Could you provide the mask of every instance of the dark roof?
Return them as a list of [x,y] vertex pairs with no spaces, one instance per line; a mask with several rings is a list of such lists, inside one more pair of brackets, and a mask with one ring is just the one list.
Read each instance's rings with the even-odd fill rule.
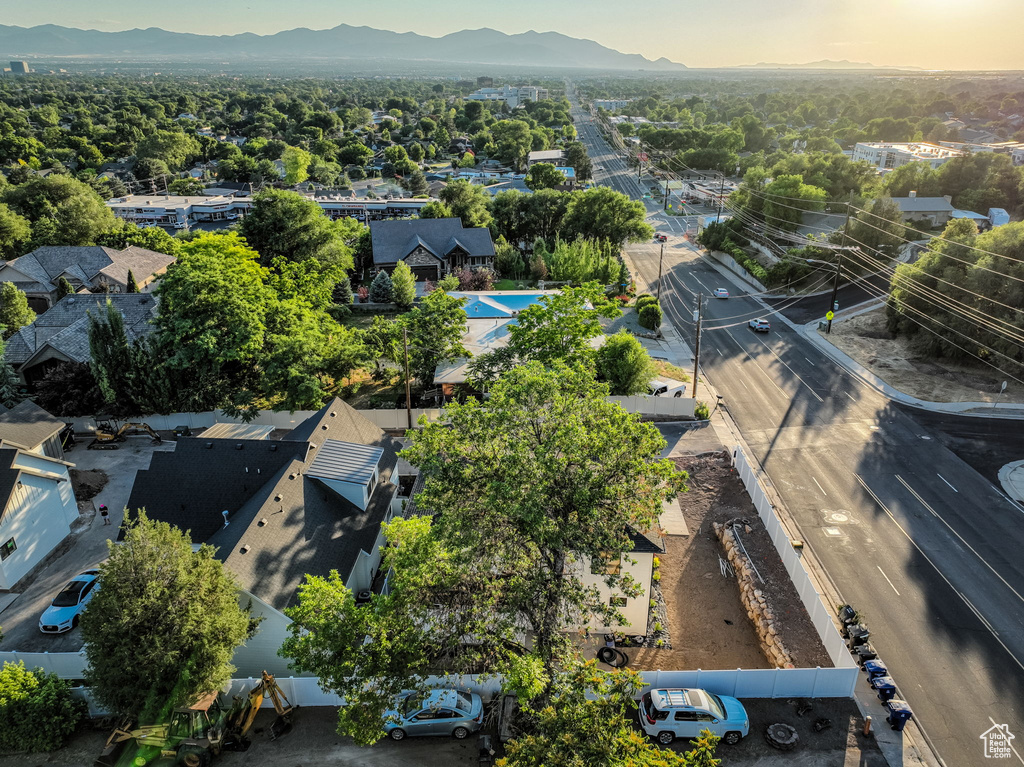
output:
[[408,256],[417,245],[422,244],[431,252],[442,258],[450,252],[453,239],[457,239],[471,256],[493,256],[495,252],[489,229],[481,227],[464,228],[460,218],[443,218],[439,219],[386,220],[370,222],[373,259],[375,264],[394,264]]
[[64,428],[65,424],[29,400],[24,400],[5,412],[0,413],[0,441],[30,451]]
[[50,283],[55,291],[58,278],[66,272],[88,285],[101,273],[111,282],[126,288],[128,270],[132,271],[136,280],[144,280],[152,274],[159,272],[175,261],[173,256],[142,248],[130,246],[122,250],[99,246],[44,246],[5,264],[41,283]]
[[655,531],[649,531],[643,534],[631,528],[627,531],[633,543],[632,553],[663,553],[665,550],[663,540],[660,534]]
[[21,474],[20,469],[14,467],[14,463],[18,455],[18,450],[12,448],[0,447],[0,516],[5,511],[13,493],[17,482]]
[[[337,398],[293,430],[285,440],[206,440],[202,437],[180,440],[174,452],[155,452],[150,469],[138,472],[128,505],[130,509],[145,507],[150,516],[191,531],[194,542],[208,542],[218,548],[218,555],[246,591],[280,611],[294,602],[299,585],[306,574],[327,576],[333,568],[347,576],[362,550],[371,554],[396,486],[391,482],[400,444]],[[308,474],[320,450],[327,440],[381,448],[380,478],[364,511]],[[220,512],[229,511],[227,527]]]
[[893,199],[904,213],[919,212],[947,212],[951,213],[954,209],[950,201],[942,197],[902,197]]
[[56,349],[73,361],[88,362],[90,358],[88,343],[88,312],[100,317],[108,300],[124,317],[126,333],[130,340],[149,334],[153,329],[150,321],[156,314],[157,299],[151,294],[125,294],[78,294],[66,296],[28,325],[20,329],[8,339],[5,345],[5,356],[12,365],[20,365],[26,362],[43,347],[49,345]]

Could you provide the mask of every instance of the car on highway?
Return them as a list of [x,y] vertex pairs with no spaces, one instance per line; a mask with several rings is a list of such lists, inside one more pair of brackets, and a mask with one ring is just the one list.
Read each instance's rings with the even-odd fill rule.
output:
[[449,688],[423,691],[406,691],[396,698],[395,707],[385,712],[385,730],[391,739],[399,741],[408,736],[449,736],[460,740],[481,729],[483,718],[483,700],[478,694]]
[[729,299],[729,293],[727,289],[723,288],[716,288],[714,291],[714,297],[720,299]]
[[81,614],[99,587],[99,570],[91,569],[76,576],[56,595],[51,604],[41,615],[39,621],[39,630],[44,633],[60,634],[71,630],[79,624]]
[[770,324],[768,320],[761,318],[754,319],[751,319],[748,324],[750,328],[758,332],[769,332],[770,328]]
[[667,235],[660,233],[654,234],[654,239],[659,242],[663,243],[667,241]]
[[600,165],[596,165],[598,166],[595,166],[594,170],[603,171],[604,169],[604,167]]
[[668,745],[678,738],[690,739],[698,737],[701,730],[708,729],[729,745],[736,744],[749,733],[749,720],[746,710],[740,701],[733,697],[717,695],[702,689],[678,689],[653,689],[643,695],[638,706],[638,718],[641,727],[648,736],[655,738],[661,745]]

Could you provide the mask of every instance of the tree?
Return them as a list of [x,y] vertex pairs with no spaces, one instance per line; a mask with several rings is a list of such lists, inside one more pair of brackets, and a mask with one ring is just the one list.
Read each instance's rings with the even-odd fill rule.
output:
[[20,380],[0,347],[0,405],[9,410],[25,399],[22,393],[22,388]]
[[234,667],[229,663],[236,648],[255,633],[256,625],[247,609],[240,607],[240,589],[215,555],[215,548],[203,543],[195,552],[189,534],[168,524],[148,519],[142,509],[128,519],[123,543],[108,542],[108,559],[99,566],[101,588],[96,590],[82,618],[81,625],[88,665],[85,676],[95,698],[111,712],[146,723],[158,721],[175,707],[191,704],[198,696],[220,688],[231,677]]
[[[857,214],[850,222],[849,235],[854,245],[858,245],[866,249],[868,258],[878,258],[878,250],[886,258],[891,259],[897,257],[899,247],[903,244],[906,228],[903,223],[903,214],[898,204],[888,197],[879,197],[871,201],[864,213]],[[871,272],[877,269],[866,269]]]
[[421,196],[426,195],[429,191],[429,187],[423,172],[416,167],[406,178],[404,182],[404,187],[415,196]]
[[344,276],[335,286],[332,295],[333,303],[347,306],[353,303],[353,292],[350,277]]
[[511,279],[519,279],[525,271],[525,264],[519,251],[514,247],[503,237],[499,237],[495,244],[495,267],[500,277]]
[[468,355],[462,344],[462,339],[467,331],[467,319],[463,307],[465,299],[449,296],[445,290],[435,290],[423,299],[416,308],[402,315],[397,322],[408,331],[410,372],[424,386],[431,386],[437,365]]
[[102,393],[99,388],[88,363],[60,362],[47,369],[42,379],[35,384],[35,398],[38,405],[51,414],[58,417],[77,417],[109,413]]
[[423,219],[448,218],[455,217],[452,210],[446,203],[439,201],[431,201],[424,205],[420,210],[419,217]]
[[642,202],[632,200],[628,197],[607,187],[597,187],[576,194],[571,197],[562,225],[562,236],[567,239],[603,239],[620,245],[626,241],[639,242],[651,238],[654,230],[645,220],[647,212]]
[[[339,577],[307,580],[289,617],[294,621],[281,652],[295,659],[294,667],[317,674],[323,686],[345,697],[348,704],[339,711],[339,730],[366,744],[383,736],[382,715],[398,691],[422,685],[432,669],[502,671],[533,691],[542,710],[557,669],[571,656],[569,628],[587,623],[591,615],[619,620],[595,589],[585,587],[577,563],[587,558],[617,558],[632,547],[630,529],[645,530],[655,524],[664,501],[681,489],[685,476],[658,457],[665,443],[656,429],[607,400],[607,390],[584,371],[534,363],[511,370],[493,388],[485,405],[474,399],[446,406],[444,424],[429,424],[412,435],[412,446],[402,454],[424,472],[425,484],[415,503],[432,514],[397,520],[387,526],[383,568],[389,569],[391,590],[359,608]],[[637,593],[628,579],[610,573],[606,579],[625,593]],[[521,640],[525,630],[531,636],[528,648]]]
[[656,330],[660,327],[662,320],[662,310],[659,304],[656,302],[642,306],[638,312],[638,323],[643,327],[650,330]]
[[481,188],[464,179],[456,179],[439,192],[439,199],[448,206],[454,216],[460,218],[464,227],[485,227],[490,223],[491,217],[488,208],[487,197]]
[[12,282],[2,282],[0,286],[0,324],[3,330],[3,338],[6,339],[21,328],[32,323],[37,315],[28,307],[27,296]]
[[142,157],[137,160],[133,167],[133,175],[139,180],[151,180],[150,188],[155,191],[158,184],[163,182],[172,172],[165,161],[161,159],[152,157]]
[[181,239],[176,238],[161,227],[153,227],[139,228],[136,224],[118,219],[113,228],[103,233],[97,240],[97,244],[118,249],[122,249],[133,246],[147,249],[177,257],[182,243]]
[[139,293],[140,289],[132,271],[129,268],[126,280],[126,293]]
[[392,300],[400,309],[407,310],[413,306],[416,295],[416,288],[415,279],[409,267],[405,261],[399,261],[391,276],[392,288]]
[[33,177],[21,186],[11,187],[3,191],[3,200],[13,212],[29,220],[32,225],[32,245],[85,245],[94,243],[100,235],[114,226],[115,220],[113,213],[94,190],[89,185],[68,176],[52,175],[45,177]]
[[[601,765],[605,767],[689,767],[689,755],[660,748],[635,728],[637,705],[635,700],[644,687],[643,676],[629,669],[607,672],[597,669],[595,661],[572,660],[555,678],[549,706],[537,707],[520,695],[521,713],[528,723],[522,733],[507,744],[506,757],[498,762],[499,767],[576,767],[580,765]],[[717,761],[706,767],[716,767]]]
[[544,163],[536,163],[529,170],[526,175],[525,182],[526,186],[533,191],[541,189],[552,189],[566,183],[566,176],[552,164]]
[[0,259],[13,259],[25,253],[31,240],[31,227],[28,220],[11,210],[7,205],[0,203]]
[[168,191],[172,194],[176,195],[193,196],[203,195],[205,188],[205,184],[199,179],[189,177],[174,180],[168,186]]
[[335,266],[345,270],[353,269],[353,247],[367,227],[354,219],[346,218],[331,221],[316,202],[292,191],[270,189],[254,196],[252,208],[241,224],[240,231],[247,241],[260,255],[261,265],[268,266],[278,257],[297,262],[311,258],[325,266]]
[[635,337],[623,329],[608,338],[596,354],[596,367],[598,378],[608,383],[612,394],[623,396],[648,393],[650,384],[655,375],[654,365],[645,349]]
[[588,155],[585,145],[581,142],[577,141],[573,141],[566,145],[565,151],[566,161],[568,165],[576,170],[576,176],[579,181],[588,181],[592,176],[592,163]]
[[189,161],[200,153],[199,143],[192,137],[187,135],[180,131],[172,131],[158,130],[151,133],[140,142],[136,150],[137,157],[157,159],[165,162],[168,168],[174,171],[179,170]]
[[313,158],[309,152],[289,145],[283,152],[280,159],[284,165],[285,171],[284,182],[289,185],[295,185],[304,181],[309,177],[308,170]]
[[386,271],[380,270],[371,282],[369,300],[376,303],[390,303],[394,296],[392,279]]
[[495,153],[495,158],[517,169],[525,167],[529,153],[533,146],[533,137],[528,123],[520,120],[501,120],[492,125],[490,129],[496,148]]
[[802,177],[797,175],[783,175],[777,177],[765,187],[762,212],[767,225],[786,231],[794,231],[802,224],[802,212],[820,210],[824,208],[824,203],[828,196],[825,190],[816,186],[805,184]]
[[61,679],[55,674],[46,674],[43,669],[27,670],[22,660],[15,664],[5,661],[0,672],[0,748],[4,751],[34,752],[55,751],[61,748],[87,714],[85,702],[73,696],[71,681]]

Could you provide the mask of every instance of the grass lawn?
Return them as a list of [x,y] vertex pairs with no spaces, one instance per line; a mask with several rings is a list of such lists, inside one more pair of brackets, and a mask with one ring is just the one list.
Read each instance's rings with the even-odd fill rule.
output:
[[399,316],[394,312],[376,312],[354,311],[339,323],[345,326],[353,328],[364,329],[369,328],[375,317],[381,316],[393,320]]
[[665,377],[684,382],[689,382],[692,377],[681,368],[663,360],[652,360],[659,377]]
[[495,282],[493,288],[495,290],[510,291],[520,289],[519,285],[522,284],[526,286],[526,289],[531,289],[535,288],[535,282],[531,280],[522,280],[502,279]]

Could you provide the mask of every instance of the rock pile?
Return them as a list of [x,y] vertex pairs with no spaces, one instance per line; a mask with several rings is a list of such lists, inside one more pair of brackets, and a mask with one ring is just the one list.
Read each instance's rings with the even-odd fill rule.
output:
[[792,658],[782,641],[771,606],[753,567],[736,537],[734,526],[738,525],[748,533],[752,532],[750,527],[741,520],[724,523],[714,523],[713,527],[716,535],[723,547],[727,559],[734,569],[740,590],[741,600],[758,636],[762,650],[769,662],[780,668],[795,668]]

